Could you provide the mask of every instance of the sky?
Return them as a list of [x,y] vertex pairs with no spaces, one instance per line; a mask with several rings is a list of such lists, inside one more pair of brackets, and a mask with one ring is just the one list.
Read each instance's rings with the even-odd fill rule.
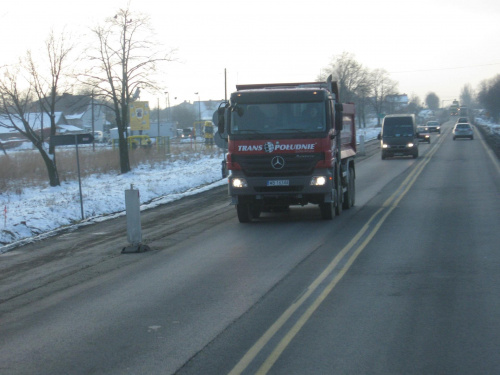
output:
[[225,97],[224,74],[226,70],[228,95],[234,90],[237,83],[292,82],[313,81],[338,56],[345,52],[352,54],[357,61],[369,69],[385,69],[393,80],[397,81],[399,92],[418,96],[423,102],[430,91],[436,93],[444,106],[459,96],[462,89],[467,83],[476,91],[481,81],[495,77],[500,71],[500,0],[461,1],[443,0],[438,1],[364,0],[339,1],[329,0],[288,1],[278,0],[181,0],[108,0],[75,2],[64,0],[16,0],[2,5],[0,12],[0,37],[2,48],[0,66],[14,62],[28,50],[40,50],[50,30],[68,33],[76,42],[90,41],[89,29],[127,6],[134,12],[140,12],[149,16],[158,39],[166,50],[175,50],[175,61],[166,64],[164,77],[165,90],[159,93],[141,93],[141,100],[149,100],[152,107],[159,106],[174,105],[183,101],[218,100]]

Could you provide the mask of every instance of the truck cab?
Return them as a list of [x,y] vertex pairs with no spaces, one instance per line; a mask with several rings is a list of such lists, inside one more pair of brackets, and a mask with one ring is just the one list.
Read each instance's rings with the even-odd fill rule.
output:
[[[347,104],[345,109],[336,100],[336,93],[319,83],[297,84],[239,85],[223,111],[223,122],[218,132],[226,132],[228,141],[227,167],[230,172],[228,189],[232,204],[236,206],[240,222],[247,222],[260,216],[260,212],[285,209],[292,205],[319,204],[323,219],[330,219],[341,212],[342,206],[353,205],[354,164],[349,165],[347,160],[355,155],[354,106]],[[348,191],[340,182],[350,174],[351,187]],[[344,203],[343,195],[347,192],[348,198],[349,204]],[[349,127],[342,132],[344,118]]]

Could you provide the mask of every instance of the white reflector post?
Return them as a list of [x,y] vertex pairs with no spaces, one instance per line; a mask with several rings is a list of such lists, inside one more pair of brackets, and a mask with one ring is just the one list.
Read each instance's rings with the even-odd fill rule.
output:
[[142,239],[140,215],[140,203],[139,190],[135,189],[131,183],[131,188],[125,191],[126,218],[127,220],[127,238],[130,245],[122,250],[122,253],[127,252],[142,252],[148,250],[147,246],[142,245]]
[[358,153],[361,155],[365,155],[365,138],[364,134],[360,134],[359,137],[359,146]]

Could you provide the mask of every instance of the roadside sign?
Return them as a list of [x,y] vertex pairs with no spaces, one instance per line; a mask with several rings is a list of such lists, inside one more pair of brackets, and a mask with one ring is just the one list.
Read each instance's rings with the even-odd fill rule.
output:
[[70,145],[91,144],[95,138],[91,134],[87,133],[73,134],[55,135],[50,137],[50,144],[53,146]]
[[82,193],[81,180],[80,167],[78,150],[78,146],[82,144],[90,144],[94,141],[94,137],[90,134],[86,133],[86,134],[79,133],[81,134],[73,134],[55,135],[50,137],[50,142],[51,146],[71,145],[75,145],[77,165],[79,186],[80,202],[82,220],[84,220],[83,197]]

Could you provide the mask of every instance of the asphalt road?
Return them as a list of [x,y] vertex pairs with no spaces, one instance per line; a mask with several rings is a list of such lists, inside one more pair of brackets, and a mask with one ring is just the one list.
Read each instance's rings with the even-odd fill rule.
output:
[[238,223],[234,207],[230,207],[223,187],[142,213],[143,237],[152,250],[142,254],[119,254],[126,241],[125,218],[104,222],[19,248],[0,256],[0,374],[220,374],[224,373],[321,374],[500,374],[500,275],[500,169],[498,160],[477,134],[475,140],[452,140],[448,123],[441,135],[433,134],[431,145],[421,144],[419,159],[397,158],[382,161],[378,152],[367,147],[367,157],[357,160],[356,206],[331,221],[322,221],[317,206],[293,208],[287,213],[264,214],[258,221],[245,225]]

